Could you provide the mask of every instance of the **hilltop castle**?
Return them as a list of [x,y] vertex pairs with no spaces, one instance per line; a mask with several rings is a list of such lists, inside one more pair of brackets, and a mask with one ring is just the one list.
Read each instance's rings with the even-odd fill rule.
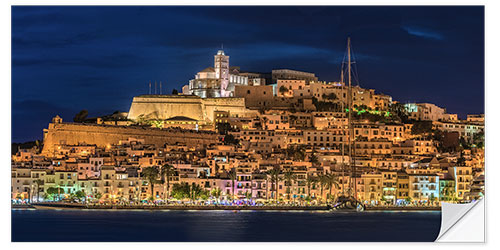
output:
[[197,73],[194,79],[190,80],[187,88],[183,88],[183,92],[186,94],[193,94],[203,98],[218,97],[232,97],[234,94],[235,85],[248,85],[248,76],[240,75],[239,67],[229,67],[229,56],[227,56],[223,50],[219,50],[214,57],[214,67],[209,67]]
[[186,95],[195,95],[202,98],[225,97],[235,97],[235,90],[237,86],[252,86],[275,85],[278,79],[299,80],[304,80],[306,83],[319,81],[314,73],[305,72],[287,69],[276,69],[266,73],[241,71],[239,66],[230,66],[229,61],[229,57],[223,50],[219,50],[214,57],[214,66],[206,68],[196,74],[194,79],[190,80],[188,85],[183,86],[182,93]]

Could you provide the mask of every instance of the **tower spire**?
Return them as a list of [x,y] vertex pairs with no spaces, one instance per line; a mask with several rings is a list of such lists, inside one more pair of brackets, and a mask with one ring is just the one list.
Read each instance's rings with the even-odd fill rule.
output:
[[151,95],[151,80],[149,83],[149,95]]

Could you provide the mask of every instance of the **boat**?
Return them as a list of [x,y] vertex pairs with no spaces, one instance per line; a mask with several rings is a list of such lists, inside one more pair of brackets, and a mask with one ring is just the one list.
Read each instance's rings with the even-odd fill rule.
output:
[[[342,188],[342,195],[338,197],[334,203],[330,206],[332,211],[343,211],[360,212],[365,211],[366,208],[364,204],[356,199],[357,195],[356,178],[356,169],[355,158],[353,152],[355,148],[354,144],[355,140],[353,137],[354,131],[352,123],[352,106],[351,68],[352,63],[351,58],[351,46],[350,37],[348,37],[347,44],[347,61],[348,95],[347,102],[348,108],[348,142],[349,164],[350,168],[349,170],[351,179],[355,180],[349,183],[348,190],[354,190],[354,195],[350,191],[348,196],[344,192],[345,188]],[[343,163],[344,155],[344,144],[342,144],[342,170],[343,184],[344,182],[344,161]],[[345,56],[342,63],[341,72],[341,82],[344,83],[344,72]],[[345,129],[345,126],[342,127]]]
[[341,196],[337,199],[336,203],[331,206],[331,210],[334,211],[344,211],[349,212],[347,211],[358,212],[362,212],[366,210],[366,206],[362,203],[351,196]]

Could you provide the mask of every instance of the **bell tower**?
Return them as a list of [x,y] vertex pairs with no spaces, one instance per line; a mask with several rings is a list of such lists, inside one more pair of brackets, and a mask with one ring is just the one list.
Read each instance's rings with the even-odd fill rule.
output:
[[226,56],[223,50],[221,48],[214,57],[214,66],[215,74],[216,78],[220,80],[220,96],[223,97],[228,97],[230,93],[226,91],[229,84],[229,56]]

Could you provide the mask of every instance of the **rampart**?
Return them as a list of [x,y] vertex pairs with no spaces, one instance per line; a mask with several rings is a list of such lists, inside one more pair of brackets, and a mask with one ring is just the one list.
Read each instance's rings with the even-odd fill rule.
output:
[[185,145],[198,147],[216,143],[218,138],[217,134],[211,132],[183,130],[170,130],[129,126],[120,126],[73,123],[49,123],[49,128],[44,130],[44,144],[42,153],[46,155],[50,155],[54,153],[57,146],[63,144],[68,145],[87,144],[96,145],[100,147],[105,147],[112,144],[117,144],[121,141],[129,140],[129,138],[144,139],[146,144],[154,144],[159,147],[168,144],[173,144],[180,143]]
[[244,98],[201,98],[197,96],[181,95],[144,95],[140,96],[134,97],[128,115],[128,119],[137,120],[141,115],[145,119],[158,119],[162,120],[171,118],[177,116],[182,116],[194,119],[200,121],[211,122],[213,119],[213,114],[215,110],[224,111],[229,111],[237,114],[246,112]]

